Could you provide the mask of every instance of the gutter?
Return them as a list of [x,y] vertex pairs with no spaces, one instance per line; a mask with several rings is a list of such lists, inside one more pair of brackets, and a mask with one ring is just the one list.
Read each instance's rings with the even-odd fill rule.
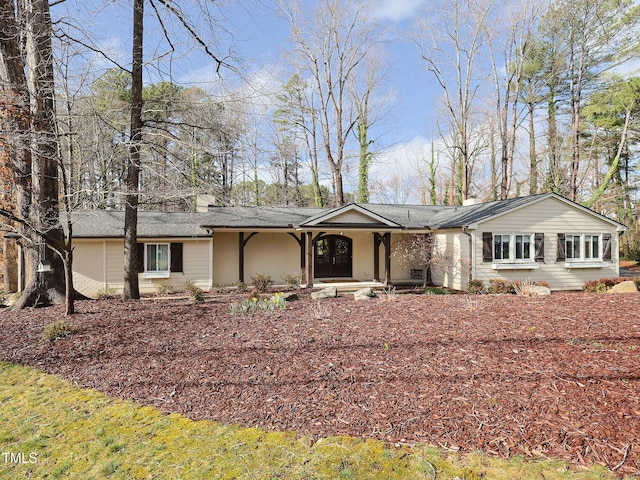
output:
[[476,279],[475,247],[475,229],[470,229],[469,226],[462,226],[462,232],[469,237],[469,262],[470,266],[468,278],[468,282],[467,288],[472,280]]

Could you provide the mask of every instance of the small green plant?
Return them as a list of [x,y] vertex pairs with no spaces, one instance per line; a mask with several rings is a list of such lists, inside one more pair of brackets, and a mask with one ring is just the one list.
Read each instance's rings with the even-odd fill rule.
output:
[[251,313],[258,311],[263,311],[272,312],[278,310],[283,310],[286,306],[286,299],[283,293],[279,292],[269,298],[264,298],[261,300],[256,297],[248,298],[243,300],[239,303],[234,303],[230,305],[230,311],[232,315]]
[[293,274],[286,274],[282,277],[288,287],[294,289],[296,289],[300,287],[301,279],[300,274],[295,273]]
[[254,288],[258,293],[263,293],[267,291],[273,284],[273,280],[270,275],[261,273],[257,273],[251,277]]
[[6,304],[6,294],[4,289],[0,289],[0,306],[5,306]]
[[46,326],[43,332],[43,336],[46,341],[52,342],[65,337],[71,335],[76,332],[76,329],[65,320],[58,320]]
[[158,295],[166,295],[172,293],[172,288],[171,284],[168,279],[163,279],[157,282],[154,282],[154,286]]
[[238,281],[236,284],[237,291],[240,293],[243,293],[247,291],[248,289],[248,287],[246,283],[241,281]]
[[450,293],[447,289],[438,287],[429,287],[425,288],[423,293],[427,295],[445,295]]

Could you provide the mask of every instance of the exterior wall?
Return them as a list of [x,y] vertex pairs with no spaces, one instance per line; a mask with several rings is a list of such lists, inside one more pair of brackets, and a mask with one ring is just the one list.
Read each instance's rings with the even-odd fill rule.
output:
[[[479,229],[474,232],[475,278],[484,281],[486,285],[490,279],[496,279],[546,281],[552,290],[575,290],[582,289],[586,281],[619,276],[619,235],[614,225],[582,211],[554,198],[549,198],[535,204],[522,208],[481,224]],[[494,234],[529,233],[544,233],[544,262],[538,262],[538,268],[518,270],[495,270],[492,266],[493,262],[483,262],[482,239],[482,232],[490,232]],[[557,233],[574,234],[594,234],[611,233],[611,243],[612,259],[606,267],[594,268],[566,268],[564,261],[557,262]]]
[[[121,294],[124,286],[124,244],[122,239],[105,240],[74,239],[74,280],[75,288],[81,293],[90,297],[94,297],[100,293],[110,290],[117,294]],[[183,272],[172,272],[168,279],[149,279],[140,274],[139,283],[141,293],[156,293],[156,284],[164,280],[168,280],[173,290],[178,291],[184,290],[184,281],[191,278],[197,286],[205,289],[211,286],[210,277],[210,239],[148,239],[140,238],[139,243],[152,242],[183,242]]]
[[432,279],[434,284],[458,290],[467,290],[471,266],[470,255],[470,240],[468,235],[463,233],[461,229],[456,229],[434,233],[434,250],[432,264]]
[[[250,239],[246,245],[244,253],[245,275],[245,283],[250,284],[252,276],[259,273],[269,274],[276,284],[284,284],[283,277],[287,274],[300,274],[300,260],[301,256],[299,243],[287,233],[277,233],[261,232]],[[238,253],[235,254],[236,261],[233,269],[234,279],[231,283],[238,281]],[[236,253],[238,250],[238,237],[236,232],[234,243]],[[245,238],[249,235],[245,234]]]

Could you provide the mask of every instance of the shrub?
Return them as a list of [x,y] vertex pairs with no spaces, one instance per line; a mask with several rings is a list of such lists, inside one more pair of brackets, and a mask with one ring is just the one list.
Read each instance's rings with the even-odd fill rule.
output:
[[46,326],[43,332],[43,338],[49,342],[53,342],[58,339],[63,338],[72,334],[76,332],[76,329],[65,320],[58,320]]
[[284,280],[288,287],[295,289],[299,288],[300,287],[301,279],[300,275],[296,273],[292,274],[286,274],[283,276],[283,280]]
[[0,306],[6,306],[6,294],[4,289],[0,289]]
[[236,287],[238,292],[243,293],[247,291],[248,289],[247,283],[240,281],[236,283]]
[[484,284],[482,280],[474,279],[469,282],[468,291],[468,293],[473,294],[479,294],[483,293],[485,289]]
[[489,282],[489,287],[488,291],[492,294],[511,294],[515,293],[514,284],[510,281],[502,279],[491,279]]
[[164,279],[154,283],[154,286],[158,295],[166,295],[172,293],[172,287],[168,279]]
[[266,292],[269,288],[269,287],[273,285],[273,280],[270,275],[266,274],[259,273],[252,276],[252,283],[254,288],[257,292],[262,293]]
[[640,278],[629,278],[618,277],[614,278],[602,278],[598,280],[586,281],[583,287],[583,291],[589,293],[605,293],[610,288],[621,282],[629,280],[633,281],[639,289],[640,287]]
[[193,280],[187,279],[184,283],[185,290],[189,295],[191,299],[194,303],[202,303],[204,300],[204,292],[201,288],[197,286]]

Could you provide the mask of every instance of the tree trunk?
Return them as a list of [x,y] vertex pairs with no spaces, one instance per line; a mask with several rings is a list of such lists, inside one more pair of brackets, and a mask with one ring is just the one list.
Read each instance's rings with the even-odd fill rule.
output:
[[538,176],[537,157],[535,137],[535,105],[531,102],[528,103],[529,117],[529,146],[530,168],[530,187],[529,192],[531,196],[537,194],[538,184]]
[[143,24],[144,0],[134,0],[133,25],[132,79],[131,96],[131,135],[126,180],[124,243],[124,283],[123,298],[128,299],[139,299],[140,295],[139,288],[138,271],[137,236],[137,225],[139,198],[140,155],[140,146],[142,139],[142,76],[143,44]]
[[[63,243],[63,234],[59,219],[59,184],[58,175],[59,155],[55,133],[54,79],[52,59],[51,24],[48,1],[44,0],[26,0],[23,5],[24,11],[14,11],[13,2],[3,1],[0,8],[0,21],[4,34],[2,40],[2,78],[6,83],[6,90],[16,114],[10,121],[13,130],[17,136],[11,140],[15,186],[16,190],[17,217],[25,221],[19,228],[25,250],[25,268],[26,285],[22,296],[13,308],[63,302],[65,285],[61,260],[58,255],[45,246],[45,240],[52,243]],[[21,36],[15,14],[24,19],[26,44],[24,58],[17,43]],[[36,273],[36,264],[47,261],[51,266],[51,272]],[[34,228],[42,234],[36,235]]]

